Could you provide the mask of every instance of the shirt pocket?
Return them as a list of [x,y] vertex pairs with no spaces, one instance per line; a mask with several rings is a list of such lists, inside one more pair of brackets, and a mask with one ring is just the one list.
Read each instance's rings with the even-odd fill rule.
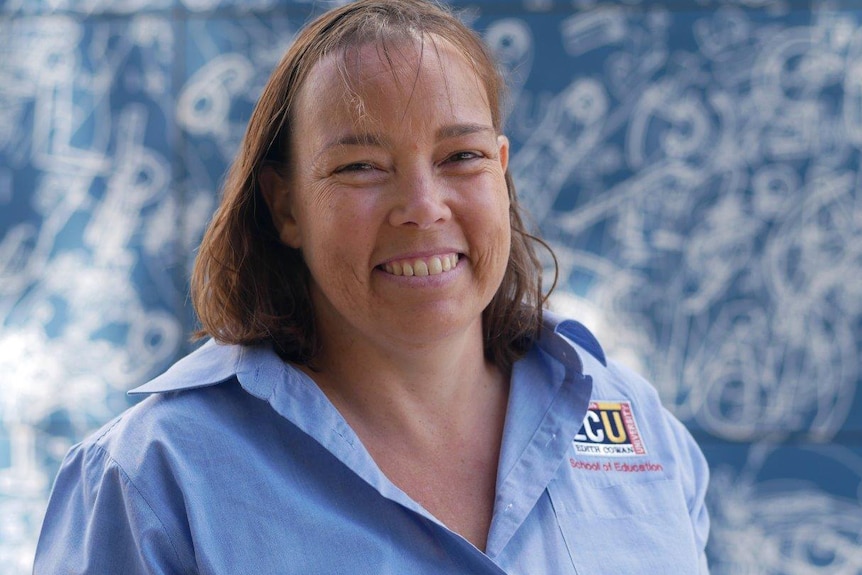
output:
[[576,478],[556,479],[547,487],[556,517],[570,556],[577,573],[584,575],[599,573],[614,573],[662,575],[682,575],[698,573],[698,556],[691,522],[681,487],[677,482],[667,479],[600,484],[575,481]]

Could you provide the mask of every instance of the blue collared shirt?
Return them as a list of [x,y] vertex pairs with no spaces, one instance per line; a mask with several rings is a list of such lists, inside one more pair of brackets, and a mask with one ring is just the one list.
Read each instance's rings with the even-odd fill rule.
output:
[[605,573],[686,575],[708,573],[704,551],[710,521],[703,503],[709,474],[703,455],[686,429],[662,407],[654,389],[638,376],[605,359],[601,348],[581,325],[547,313],[545,329],[536,346],[514,366],[498,471],[494,513],[484,553],[453,532],[397,487],[380,470],[348,424],[313,381],[265,347],[223,346],[211,341],[135,392],[152,394],[68,453],[55,483],[38,546],[34,574],[296,574],[474,574],[589,575]]

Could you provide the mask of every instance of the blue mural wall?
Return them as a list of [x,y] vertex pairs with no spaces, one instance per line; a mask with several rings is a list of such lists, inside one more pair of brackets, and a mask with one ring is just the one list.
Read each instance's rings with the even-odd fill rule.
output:
[[[514,145],[511,167],[522,198],[559,257],[561,273],[554,307],[578,317],[597,332],[611,354],[648,376],[701,443],[714,472],[709,501],[714,524],[709,549],[713,574],[862,574],[862,400],[859,396],[862,335],[862,11],[856,2],[803,2],[792,0],[532,0],[488,2],[462,2],[463,18],[483,34],[500,58],[510,83],[508,133]],[[194,323],[187,297],[187,278],[196,246],[216,203],[221,180],[266,77],[309,14],[333,3],[264,0],[0,0],[0,573],[27,574],[50,483],[67,448],[127,406],[126,390],[157,374],[190,348],[186,338]]]

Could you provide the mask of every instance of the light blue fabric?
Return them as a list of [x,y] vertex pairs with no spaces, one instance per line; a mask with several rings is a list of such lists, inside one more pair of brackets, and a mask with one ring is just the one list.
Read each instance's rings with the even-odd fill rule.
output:
[[652,386],[611,361],[606,368],[600,346],[588,352],[566,338],[562,319],[547,313],[545,329],[537,345],[514,366],[498,474],[494,516],[484,553],[443,525],[385,477],[343,418],[311,380],[266,349],[207,344],[134,393],[152,394],[69,452],[55,483],[37,551],[35,574],[363,574],[597,574],[606,573],[687,575],[707,572],[704,550],[709,524],[703,501],[709,474],[702,454],[685,428],[663,409]]

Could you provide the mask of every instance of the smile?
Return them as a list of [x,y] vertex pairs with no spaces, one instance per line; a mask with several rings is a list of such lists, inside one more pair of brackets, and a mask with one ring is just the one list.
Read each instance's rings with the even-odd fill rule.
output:
[[416,276],[421,277],[441,274],[449,271],[457,266],[459,259],[459,255],[455,253],[438,256],[433,256],[426,258],[421,258],[400,260],[389,262],[381,266],[384,271],[390,274],[398,276]]

